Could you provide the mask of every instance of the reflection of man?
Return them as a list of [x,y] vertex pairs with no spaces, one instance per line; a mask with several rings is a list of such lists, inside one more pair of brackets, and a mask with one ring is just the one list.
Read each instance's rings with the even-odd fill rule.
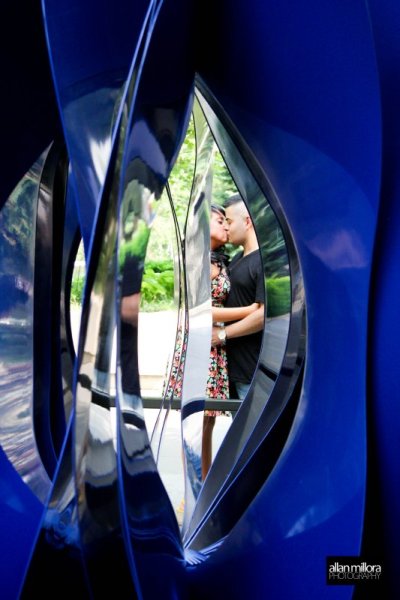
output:
[[247,306],[258,302],[260,307],[244,318],[219,329],[214,327],[212,343],[223,343],[226,339],[229,378],[231,386],[231,396],[243,400],[247,393],[258,361],[262,340],[262,333],[264,326],[264,306],[265,298],[264,279],[261,259],[258,243],[253,224],[246,207],[240,196],[235,194],[225,203],[226,215],[226,224],[229,242],[237,246],[242,246],[243,250],[235,255],[228,269],[231,285],[231,289],[225,307]]
[[125,394],[140,396],[139,372],[138,367],[138,319],[140,299],[140,292],[142,273],[138,258],[132,255],[127,255],[124,262],[122,273],[121,296],[121,332],[120,343],[121,361],[122,389]]

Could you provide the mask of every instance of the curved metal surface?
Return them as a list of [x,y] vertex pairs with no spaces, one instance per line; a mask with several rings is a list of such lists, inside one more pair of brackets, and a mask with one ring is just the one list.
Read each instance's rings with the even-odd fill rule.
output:
[[167,182],[166,187],[166,191],[171,212],[171,218],[173,222],[173,230],[174,236],[172,236],[174,275],[174,310],[176,313],[176,322],[174,344],[171,345],[168,357],[165,380],[163,384],[163,395],[161,407],[156,420],[151,436],[151,441],[152,449],[158,465],[163,437],[178,380],[177,373],[180,377],[184,370],[184,360],[185,356],[183,351],[187,343],[187,328],[186,291],[182,236],[169,184]]
[[400,528],[400,511],[398,499],[400,495],[400,482],[398,465],[400,412],[399,406],[400,386],[397,368],[399,357],[399,320],[394,299],[400,290],[399,271],[398,267],[400,254],[399,237],[400,220],[399,203],[400,184],[398,167],[400,158],[399,146],[400,124],[398,108],[399,99],[400,41],[397,34],[400,17],[399,5],[395,2],[370,0],[369,7],[376,51],[377,66],[379,71],[382,114],[382,178],[377,236],[374,250],[371,291],[369,352],[368,357],[368,432],[367,436],[369,469],[363,544],[362,551],[367,555],[379,552],[385,564],[387,585],[384,592],[389,597],[398,591],[397,569],[400,559],[400,549],[398,532]]
[[[64,235],[64,217],[68,162],[63,144],[53,144],[48,153],[39,182],[34,265],[34,321],[33,356],[34,378],[33,414],[35,434],[41,459],[51,479],[53,475],[65,434],[65,420],[62,381],[61,341],[60,336],[61,306],[60,298],[63,274],[62,258],[62,247]],[[49,314],[51,318],[47,328],[43,326]]]
[[[153,218],[153,212],[160,197],[188,123],[191,102],[189,94],[191,87],[189,79],[185,97],[176,98],[174,87],[163,91],[169,95],[169,103],[162,105],[153,93],[150,83],[151,70],[147,65],[160,59],[160,48],[156,42],[159,35],[164,35],[171,15],[168,10],[163,14],[162,8],[148,48],[148,63],[144,65],[139,84],[137,97],[130,119],[122,173],[123,186],[121,191],[119,253],[121,283],[118,306],[121,317],[119,329],[120,367],[117,383],[117,416],[121,410],[121,415],[117,422],[117,434],[120,448],[119,465],[123,498],[122,502],[126,516],[126,542],[136,569],[142,574],[139,585],[144,596],[154,597],[163,593],[171,596],[175,584],[170,572],[173,564],[177,570],[183,566],[183,554],[179,531],[174,513],[156,467],[145,426],[138,382],[137,354],[125,351],[127,342],[134,344],[137,337],[138,297],[150,226]],[[157,556],[163,583],[149,576],[151,564]],[[171,70],[170,77],[172,83],[174,77]],[[130,311],[123,308],[131,305]]]
[[214,151],[214,142],[203,116],[195,104],[194,109],[194,120],[196,136],[196,161],[193,183],[184,230],[184,248],[186,279],[186,293],[188,317],[188,331],[184,373],[182,389],[182,438],[185,461],[185,504],[183,532],[186,528],[201,487],[201,445],[203,422],[204,401],[209,363],[211,328],[210,263],[210,248],[209,221],[211,197],[210,178],[212,174],[212,162]]
[[0,349],[1,381],[0,426],[1,528],[3,533],[1,548],[4,557],[11,556],[14,565],[11,572],[8,560],[1,561],[0,575],[4,597],[17,597],[39,521],[51,484],[50,480],[38,448],[34,422],[35,375],[33,357],[35,331],[34,308],[36,223],[38,216],[38,200],[41,178],[48,153],[47,149],[35,163],[4,204],[1,211],[0,262],[1,275],[0,310]]
[[[265,177],[258,171],[258,183],[248,165],[256,169],[249,150],[236,131],[235,145],[214,111],[218,109],[215,102],[213,111],[198,88],[197,96],[218,143],[238,189],[248,206],[258,238],[266,283],[270,283],[276,275],[288,274],[292,283],[292,293],[287,300],[290,312],[277,318],[266,318],[263,343],[258,364],[249,393],[238,412],[215,460],[211,474],[204,487],[185,538],[185,543],[198,549],[218,540],[226,535],[258,490],[257,486],[264,482],[268,471],[285,443],[288,432],[288,424],[274,442],[276,448],[262,468],[255,460],[243,470],[255,450],[271,432],[287,407],[297,381],[304,356],[304,338],[305,333],[303,284],[296,251],[278,201]],[[270,303],[266,290],[267,315],[272,310],[273,296]],[[242,478],[226,493],[233,480],[241,472]],[[200,87],[213,103],[212,97],[203,84],[198,81]],[[212,505],[216,505],[224,494],[224,500],[206,516]],[[280,215],[279,222],[271,207],[271,202]],[[248,163],[243,162],[242,154],[247,157]],[[219,106],[221,118],[226,117]],[[230,130],[234,133],[234,127],[229,122]],[[200,524],[201,533],[195,533]],[[265,193],[259,186],[264,185]],[[194,534],[198,539],[194,543]]]
[[[35,373],[34,358],[35,325],[34,314],[35,268],[39,270],[43,263],[35,264],[36,230],[35,225],[39,219],[37,212],[41,178],[48,151],[45,151],[28,172],[5,203],[1,212],[2,232],[0,240],[1,273],[0,310],[1,369],[0,442],[4,452],[15,469],[41,502],[45,502],[50,486],[50,480],[44,464],[46,457],[41,456],[35,436],[34,414],[35,408],[35,388],[40,381],[40,373]],[[46,435],[46,442],[50,441]]]
[[[240,597],[251,584],[268,590],[272,598],[299,596],[298,581],[304,581],[304,572],[311,573],[300,594],[318,598],[326,594],[324,562],[334,547],[340,553],[357,556],[361,543],[365,488],[365,390],[369,279],[379,190],[380,156],[379,92],[368,16],[363,3],[353,3],[351,18],[344,7],[330,5],[329,18],[326,3],[295,7],[289,3],[245,6],[236,2],[229,9],[234,16],[228,41],[222,49],[218,34],[221,23],[217,18],[211,47],[218,56],[238,56],[234,40],[240,35],[245,53],[240,55],[240,65],[232,63],[222,71],[220,61],[202,65],[200,74],[244,138],[263,171],[268,174],[291,228],[304,276],[308,320],[307,359],[301,396],[293,427],[282,455],[264,486],[222,546],[198,569],[199,598],[206,588],[200,583],[210,576],[216,582],[217,572],[229,565],[229,570],[243,569],[242,555],[246,552],[246,569],[232,587],[225,581],[213,588],[213,598],[230,591]],[[352,589],[339,589],[338,597],[351,597]],[[260,68],[263,79],[268,85],[260,85]],[[329,55],[332,68],[326,68]],[[315,97],[319,98],[316,112]]]
[[[116,244],[119,225],[117,208],[121,198],[120,221],[121,252],[134,234],[136,246],[133,256],[139,261],[143,260],[148,236],[149,201],[151,197],[159,198],[176,155],[176,150],[188,121],[191,84],[191,78],[184,59],[176,58],[174,67],[179,66],[180,85],[172,85],[176,74],[170,73],[170,91],[165,90],[163,105],[156,96],[152,102],[151,65],[159,61],[161,44],[152,43],[152,37],[166,36],[172,13],[167,9],[158,16],[162,3],[155,4],[142,47],[135,54],[118,120],[108,172],[106,177],[91,249],[83,310],[78,366],[73,434],[73,446],[67,444],[48,511],[24,591],[28,595],[35,588],[49,547],[60,544],[56,531],[50,527],[51,511],[56,511],[52,521],[62,519],[66,497],[72,485],[67,476],[62,478],[72,460],[76,488],[75,495],[68,501],[68,530],[74,533],[63,538],[61,544],[72,565],[79,567],[79,556],[83,557],[85,574],[92,593],[98,595],[112,589],[117,580],[127,596],[158,589],[159,581],[143,576],[148,570],[148,561],[167,553],[168,560],[164,567],[163,588],[169,575],[171,559],[182,565],[182,552],[178,527],[169,501],[156,469],[144,424],[140,419],[140,399],[132,406],[132,390],[127,388],[122,367],[122,388],[118,374],[116,417],[111,409],[111,399],[115,392],[115,364],[112,353],[114,332],[119,322],[116,311],[116,286],[117,264],[121,261],[122,277],[128,252],[116,254]],[[116,566],[111,577],[105,566],[112,563]],[[142,574],[140,583],[135,573],[138,567]],[[132,424],[131,416],[136,416],[136,421]],[[117,459],[116,447],[121,448]],[[145,228],[140,228],[140,217]],[[131,358],[137,362],[137,354]]]
[[64,419],[67,424],[70,418],[73,406],[73,376],[76,356],[72,332],[71,313],[71,287],[74,270],[74,265],[81,237],[77,209],[77,205],[72,186],[68,178],[65,197],[65,218],[63,242],[61,265],[60,321],[60,354],[64,408]]
[[78,1],[42,0],[45,26],[54,83],[68,152],[72,167],[72,177],[75,187],[85,251],[88,255],[89,244],[102,187],[111,155],[112,135],[126,80],[134,53],[144,34],[143,27],[150,15],[155,3],[149,0],[130,3],[123,0],[103,5],[99,11],[97,2],[90,0],[83,3]]

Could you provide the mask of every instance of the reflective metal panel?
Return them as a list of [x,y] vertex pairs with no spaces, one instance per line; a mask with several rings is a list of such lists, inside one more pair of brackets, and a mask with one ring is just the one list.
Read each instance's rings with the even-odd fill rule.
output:
[[[269,204],[265,202],[265,197],[251,176],[246,174],[246,166],[236,151],[229,144],[229,140],[224,140],[223,145],[225,156],[230,148],[229,160],[242,192],[245,198],[251,198],[254,204],[252,212],[258,216],[258,229],[262,221],[261,252],[264,259],[266,284],[269,288],[267,308],[268,314],[269,335],[265,337],[264,349],[260,359],[262,366],[261,389],[258,395],[265,405],[272,390],[279,371],[286,347],[291,305],[291,293],[288,255],[282,230]],[[199,359],[199,353],[189,354],[186,341],[180,331],[175,348],[174,359],[175,363],[167,391],[167,399],[182,397],[182,387],[193,385],[193,379],[198,382],[197,401],[189,409],[189,420],[187,411],[183,410],[184,451],[187,455],[186,462],[186,515],[184,525],[185,529],[190,518],[193,502],[200,491],[202,482],[201,466],[202,462],[201,449],[204,436],[203,425],[197,415],[197,423],[190,415],[193,406],[195,412],[203,409],[202,401],[206,394],[205,378],[209,377],[210,358],[209,341],[203,344],[202,363]],[[198,156],[194,180],[193,197],[198,193],[197,186],[203,186],[209,199],[214,186],[213,176],[217,167],[214,158],[216,148],[214,140],[199,104],[197,102],[194,109],[197,140]],[[185,237],[185,254],[187,268],[184,272],[183,284],[188,293],[191,286],[195,283],[204,295],[209,294],[210,282],[210,274],[205,272],[205,268],[209,269],[209,243],[207,251],[201,254],[202,240],[210,237],[209,224],[205,236],[196,229],[187,246]],[[252,421],[243,429],[242,444],[246,443],[246,436],[260,417],[263,408],[252,402]],[[220,186],[222,181],[227,185],[225,197],[229,194],[228,188],[235,185],[226,178],[220,181],[219,173],[214,185]],[[194,329],[190,327],[190,311],[188,317],[189,341]],[[190,224],[191,207],[190,205],[186,227]],[[186,248],[197,248],[192,252],[193,260]],[[198,276],[196,269],[202,270],[203,279]],[[157,436],[161,430],[159,421],[156,428]],[[221,477],[226,470],[226,466],[217,474]],[[182,184],[177,190],[181,195]],[[233,461],[234,452],[230,452]],[[195,333],[192,340],[196,340]]]
[[[129,115],[122,171],[118,262],[120,269],[119,299],[117,312],[121,317],[118,328],[117,414],[117,439],[120,450],[119,461],[125,529],[125,539],[131,559],[142,576],[139,585],[144,596],[154,597],[163,593],[171,595],[174,585],[171,569],[182,569],[183,554],[179,530],[172,507],[157,470],[144,423],[140,395],[137,359],[137,329],[138,307],[143,265],[155,203],[160,197],[180,145],[189,118],[191,101],[191,79],[187,79],[183,86],[183,97],[176,93],[176,86],[167,87],[165,92],[170,94],[169,101],[161,103],[156,93],[153,97],[152,65],[163,59],[156,41],[158,35],[167,35],[169,19],[174,18],[171,6],[165,13],[161,11],[150,42],[146,61],[140,79],[137,96]],[[156,556],[162,574],[162,583],[148,574]],[[175,77],[169,67],[168,78]]]
[[[295,250],[290,243],[290,233],[288,229],[283,231],[281,223],[285,226],[283,214],[278,221],[268,200],[279,206],[274,200],[273,190],[265,186],[268,195],[263,191],[225,128],[212,109],[199,90],[197,96],[240,193],[247,205],[257,234],[265,275],[267,316],[259,363],[249,392],[233,422],[213,465],[212,470],[203,489],[185,539],[189,540],[198,527],[203,527],[203,540],[207,538],[207,527],[215,528],[215,516],[204,517],[205,513],[214,507],[250,457],[254,449],[267,434],[284,409],[290,396],[286,390],[292,390],[299,373],[296,364],[301,364],[304,351],[301,335],[304,325],[302,314],[304,303],[301,279]],[[211,542],[223,536],[228,527],[220,514],[218,518],[219,530],[212,533]],[[234,509],[227,511],[225,503],[223,509],[232,527]],[[199,537],[195,547],[200,548],[202,543]],[[287,357],[285,367],[281,369],[285,355]],[[282,434],[281,450],[286,436]],[[291,335],[289,339],[289,325],[291,321]],[[280,287],[281,295],[276,294]],[[291,256],[289,270],[289,252]],[[201,525],[202,519],[206,525]]]
[[[399,3],[394,0],[338,2],[242,1],[116,0],[110,4],[88,0],[44,0],[40,2],[4,3],[2,14],[2,156],[0,234],[1,293],[0,320],[2,340],[3,390],[7,406],[0,427],[10,458],[0,449],[1,594],[3,598],[55,596],[50,571],[67,597],[114,597],[117,581],[129,598],[247,598],[250,590],[258,597],[320,599],[326,595],[325,558],[333,548],[345,556],[378,551],[389,580],[383,591],[368,587],[376,597],[398,597],[399,529],[398,429],[400,420],[398,367],[399,211]],[[176,524],[154,467],[138,404],[125,399],[121,374],[115,372],[121,349],[114,355],[120,316],[118,277],[120,273],[118,203],[111,192],[138,181],[151,193],[163,187],[184,127],[184,117],[172,136],[169,116],[164,139],[159,109],[183,114],[194,67],[203,79],[202,93],[218,119],[209,114],[210,125],[260,232],[268,305],[263,349],[252,387],[200,494],[191,524],[185,523],[187,545],[204,550],[203,556],[182,550]],[[37,546],[29,559],[29,550],[40,516],[41,502],[27,483],[32,468],[34,489],[41,488],[39,452],[51,473],[63,434],[48,426],[53,408],[60,417],[59,391],[59,348],[46,360],[59,319],[59,290],[53,288],[46,304],[45,285],[33,303],[31,283],[44,275],[28,251],[28,264],[17,270],[20,232],[3,226],[11,191],[50,140],[64,134],[74,168],[76,199],[88,256],[93,238],[86,305],[76,376],[80,373],[78,406],[71,409],[71,421]],[[124,84],[136,47],[148,66],[141,99],[124,103]],[[167,16],[148,54],[141,43],[158,8],[167,8]],[[275,229],[268,203],[281,224],[291,272],[273,268],[282,240]],[[38,438],[36,447],[26,408],[32,387],[40,395],[34,428]],[[330,590],[338,597],[364,599],[363,587],[344,586]],[[140,148],[117,142],[130,137],[141,119]],[[127,173],[135,156],[144,158],[144,170]],[[48,243],[45,215],[37,260]],[[15,210],[12,219],[17,228],[26,221],[26,215]],[[30,560],[27,587],[17,590]],[[53,70],[56,101],[48,75],[49,57]],[[122,104],[126,111],[123,132],[117,109]],[[85,378],[84,351],[90,354],[89,377]],[[26,236],[33,244],[36,215]],[[88,321],[99,339],[89,342]],[[290,315],[282,309],[290,293]],[[236,151],[241,155],[254,180],[249,177]],[[95,303],[102,294],[97,323]],[[307,362],[303,360],[307,324]],[[193,418],[182,411],[184,426]],[[183,319],[182,337],[190,334]],[[116,374],[118,398],[113,406]],[[143,199],[146,191],[130,189]],[[62,126],[55,115],[58,103]],[[43,376],[43,389],[35,376]]]
[[398,83],[400,40],[397,31],[400,18],[398,2],[387,0],[383,3],[374,0],[368,3],[379,75],[382,124],[382,153],[383,157],[380,203],[377,231],[375,239],[371,275],[369,355],[367,365],[367,381],[368,395],[367,410],[369,463],[362,555],[372,555],[380,546],[388,575],[386,588],[388,596],[399,593],[398,566],[400,559],[400,539],[398,533],[400,529],[400,482],[398,464],[400,452],[400,380],[398,375],[400,326],[397,300],[400,287],[400,244],[399,163],[400,116],[398,109],[400,94]]
[[[134,60],[123,100],[108,171],[105,182],[98,220],[96,236],[93,240],[86,287],[81,342],[78,358],[79,369],[76,394],[75,452],[79,526],[86,566],[92,589],[98,593],[110,584],[106,572],[99,572],[98,563],[105,564],[118,557],[118,577],[125,592],[132,595],[137,584],[135,573],[131,568],[131,556],[126,552],[124,538],[124,518],[119,499],[119,479],[116,449],[119,442],[115,427],[115,415],[112,408],[115,389],[116,359],[113,355],[114,333],[117,325],[116,304],[118,211],[119,198],[123,195],[134,202],[139,185],[133,185],[126,194],[128,186],[124,186],[123,153],[130,135],[129,118],[137,94],[138,77],[148,41],[148,38]],[[124,403],[117,404],[117,424],[119,420],[119,406],[124,411]],[[147,241],[146,231],[144,246]]]
[[[137,60],[142,61],[144,49],[142,45],[134,57],[131,75],[123,97],[124,110],[120,111],[109,168],[104,185],[102,200],[97,217],[97,227],[91,248],[91,258],[88,269],[78,356],[75,409],[49,503],[41,529],[25,588],[29,594],[35,590],[44,568],[46,556],[61,544],[64,553],[59,553],[53,564],[54,572],[61,574],[62,563],[68,561],[78,577],[71,579],[71,588],[74,592],[82,586],[80,565],[84,557],[87,579],[95,595],[105,592],[112,584],[105,568],[98,568],[115,560],[115,575],[128,595],[135,595],[135,586],[122,536],[123,519],[120,513],[118,494],[115,431],[115,415],[111,413],[112,398],[115,394],[115,356],[112,362],[112,348],[116,325],[115,304],[117,222],[121,160],[127,129],[127,119],[137,86]],[[66,523],[68,534],[60,538],[58,530],[52,523]]]
[[[185,348],[187,344],[187,326],[185,292],[186,287],[185,280],[182,239],[178,221],[169,186],[167,183],[163,196],[167,199],[170,217],[168,230],[171,247],[167,256],[173,256],[172,263],[174,274],[173,313],[163,316],[163,322],[167,319],[171,329],[174,333],[168,341],[169,351],[164,376],[161,408],[158,414],[151,436],[152,448],[158,463],[161,446],[163,439],[163,433],[166,426],[173,399],[177,395],[182,383],[182,378],[184,367]],[[143,345],[139,349],[139,355],[144,352]],[[163,218],[164,229],[167,221]]]
[[78,319],[78,312],[72,305],[72,286],[78,286],[82,280],[82,296],[84,275],[82,271],[78,282],[75,276],[75,263],[81,238],[77,209],[77,205],[70,179],[67,183],[67,188],[65,202],[65,222],[62,255],[60,307],[60,351],[63,395],[64,403],[64,417],[67,424],[71,416],[73,399],[73,375],[77,346],[77,334],[79,332],[81,305]]
[[[158,589],[161,583],[146,576],[149,570],[148,561],[154,560],[154,554],[161,556],[167,552],[169,559],[162,563],[164,589],[170,558],[182,565],[182,547],[174,514],[156,468],[141,412],[138,381],[129,389],[130,371],[120,356],[120,341],[118,341],[118,358],[113,353],[115,329],[125,309],[119,295],[122,289],[122,282],[127,265],[131,266],[137,275],[135,286],[140,288],[140,267],[132,265],[130,258],[144,258],[152,212],[149,200],[159,197],[174,161],[189,115],[188,103],[191,103],[192,72],[185,55],[180,52],[177,55],[181,61],[177,86],[170,84],[170,100],[160,103],[157,93],[152,103],[152,75],[155,64],[159,64],[161,44],[150,45],[161,3],[153,2],[142,42],[137,49],[119,113],[107,175],[96,221],[97,228],[91,244],[78,357],[75,407],[72,424],[26,586],[31,592],[44,565],[43,557],[57,544],[57,532],[52,531],[51,522],[68,521],[68,530],[76,533],[63,538],[61,544],[73,566],[78,559],[74,553],[74,544],[82,552],[87,578],[94,596],[113,588],[106,568],[99,568],[99,565],[116,564],[118,568],[113,574],[129,597],[142,587],[147,590]],[[72,499],[71,509],[65,514],[65,500],[72,485],[68,475],[72,464],[75,472],[75,497]],[[168,24],[175,18],[171,9],[163,13],[157,35],[165,36],[169,30]],[[119,361],[117,399],[116,399],[116,428],[113,400],[115,396],[115,366]],[[118,217],[121,224],[120,230],[121,253],[117,255]],[[118,272],[121,276],[121,290],[115,290]],[[139,585],[135,570],[140,567],[143,576]],[[134,242],[134,252],[127,252],[128,240]],[[177,77],[174,71],[169,74],[172,82]],[[132,358],[137,363],[137,351],[133,351]],[[149,68],[143,71],[144,57]],[[115,449],[121,448],[118,461]],[[138,334],[130,335],[130,344]]]
[[34,427],[34,375],[33,366],[34,312],[33,301],[35,268],[34,261],[35,255],[37,207],[40,178],[47,154],[46,150],[15,189],[2,208],[0,215],[1,224],[0,247],[0,365],[1,372],[0,431],[0,443],[10,462],[40,500],[44,502],[50,488],[50,481],[37,448]]
[[132,4],[119,0],[110,5],[104,5],[100,11],[96,1],[78,2],[43,0],[44,16],[53,76],[71,164],[86,254],[88,250],[92,228],[111,153],[113,130],[123,93],[123,89],[135,49],[140,46],[140,40],[143,34],[143,26],[155,4],[149,0],[140,0]]
[[199,108],[194,106],[194,118],[196,137],[196,165],[184,235],[186,286],[188,318],[188,336],[182,392],[182,430],[186,469],[185,508],[183,532],[186,528],[194,508],[194,504],[200,491],[202,478],[201,471],[201,444],[202,438],[204,402],[210,357],[211,323],[210,272],[210,245],[209,222],[211,194],[212,161],[214,150],[214,140]]
[[[49,150],[43,169],[39,186],[36,227],[34,297],[34,345],[33,349],[34,379],[34,427],[39,451],[44,465],[50,477],[54,474],[56,463],[65,435],[65,426],[64,403],[62,388],[62,363],[60,354],[60,328],[62,308],[58,300],[63,282],[62,246],[64,235],[66,182],[68,164],[64,144],[54,143]],[[43,326],[50,313],[52,317],[46,328]],[[70,372],[69,383],[72,384],[72,373]]]
[[[353,2],[350,20],[347,7],[332,4],[252,3],[232,2],[229,35],[220,38],[225,12],[215,24],[212,45],[220,60],[204,63],[201,73],[240,134],[235,138],[239,144],[244,140],[253,157],[258,180],[258,166],[269,177],[287,217],[300,259],[307,298],[307,356],[303,386],[293,428],[277,463],[229,535],[201,571],[199,595],[207,593],[213,579],[215,598],[229,590],[242,597],[256,580],[260,590],[276,597],[296,596],[323,597],[327,590],[325,578],[315,578],[315,560],[322,560],[334,544],[350,553],[359,553],[364,523],[366,456],[365,409],[370,399],[365,386],[372,363],[367,367],[368,330],[371,314],[369,278],[378,204],[395,183],[390,174],[383,196],[380,192],[381,130],[381,90],[386,98],[394,98],[376,71],[376,48],[365,3]],[[216,523],[251,486],[274,447],[260,444],[256,470],[243,469],[243,486],[227,490],[224,511],[214,513]],[[233,584],[231,577],[219,578],[222,569],[241,573]],[[354,590],[342,587],[340,594],[350,599]],[[393,61],[384,75],[393,83]],[[297,582],[306,580],[309,587],[300,589]],[[390,123],[393,112],[394,103],[386,115]],[[394,154],[386,147],[390,165]],[[234,60],[226,69],[227,56]],[[202,539],[203,547],[211,539]],[[332,28],[332,18],[339,26]]]

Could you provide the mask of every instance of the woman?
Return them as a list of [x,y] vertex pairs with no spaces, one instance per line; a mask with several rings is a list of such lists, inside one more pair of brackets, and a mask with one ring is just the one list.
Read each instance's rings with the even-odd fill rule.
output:
[[[249,306],[219,310],[224,307],[230,288],[230,284],[226,266],[227,258],[223,251],[224,244],[228,242],[225,220],[225,212],[223,208],[216,205],[211,205],[210,233],[211,261],[211,298],[213,310],[213,322],[221,321],[221,314],[224,321],[235,321],[243,318],[258,308],[259,304],[253,304]],[[224,344],[216,346],[211,346],[209,370],[206,392],[207,397],[222,400],[229,398],[229,388],[228,369],[226,352]],[[212,460],[212,435],[216,416],[222,415],[224,411],[205,410],[203,424],[202,447],[202,479],[204,480],[209,470]]]

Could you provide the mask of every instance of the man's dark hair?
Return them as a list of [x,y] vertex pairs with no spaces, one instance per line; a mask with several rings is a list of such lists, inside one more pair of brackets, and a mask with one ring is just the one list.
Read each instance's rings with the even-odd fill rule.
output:
[[224,202],[224,207],[225,209],[233,205],[234,205],[244,201],[240,195],[240,194],[235,194],[231,196]]

